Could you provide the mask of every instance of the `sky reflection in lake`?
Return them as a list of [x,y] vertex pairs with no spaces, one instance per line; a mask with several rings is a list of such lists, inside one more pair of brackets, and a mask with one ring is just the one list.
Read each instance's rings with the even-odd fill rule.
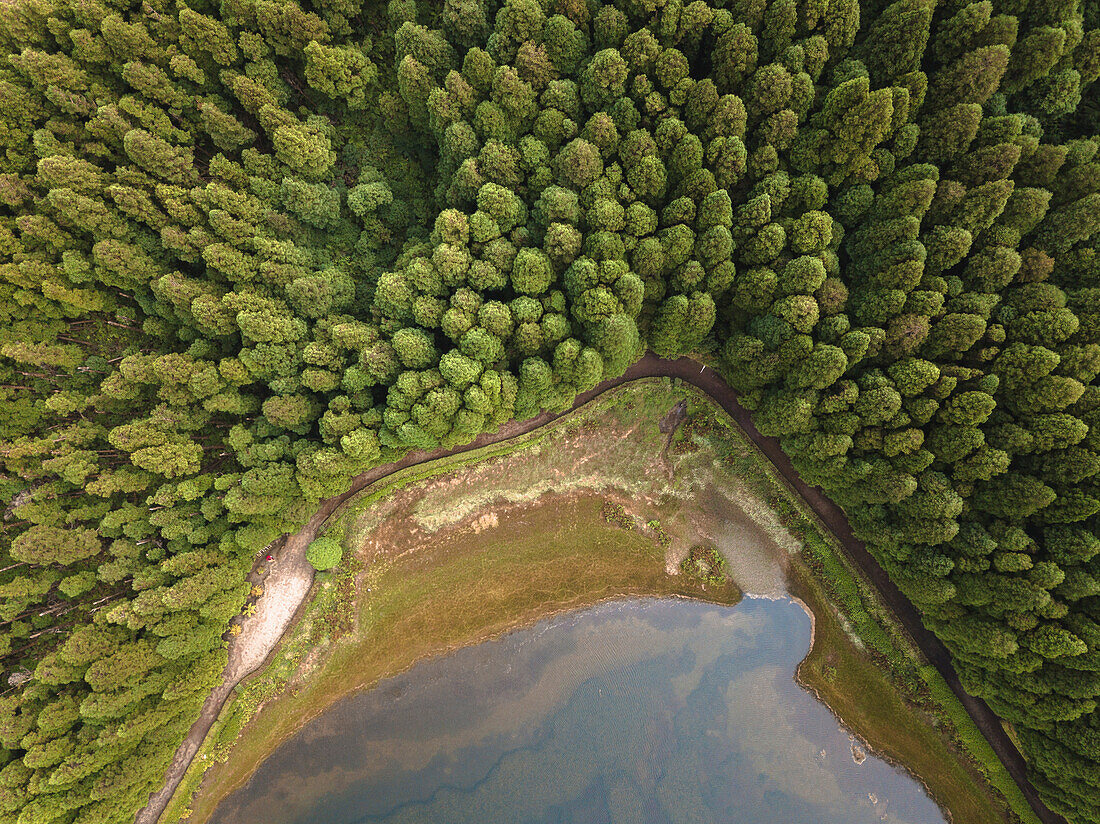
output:
[[722,822],[726,824],[943,824],[943,815],[915,780],[872,756],[859,766],[853,761],[850,738],[827,709],[793,681],[793,670],[809,648],[810,620],[794,602],[749,599],[732,609],[682,600],[629,599],[570,614],[418,666],[332,708],[281,747],[263,764],[249,784],[221,804],[212,820],[216,824],[336,824],[428,822],[646,822]]

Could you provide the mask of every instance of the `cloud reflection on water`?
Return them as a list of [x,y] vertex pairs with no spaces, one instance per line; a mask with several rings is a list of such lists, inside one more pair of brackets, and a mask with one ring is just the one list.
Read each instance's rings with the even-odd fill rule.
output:
[[213,824],[335,824],[429,822],[728,822],[732,824],[873,824],[943,824],[943,816],[914,780],[873,757],[857,767],[850,756],[849,737],[826,708],[795,683],[792,672],[809,647],[810,620],[794,602],[749,599],[733,609],[680,600],[632,599],[560,616],[526,630],[425,663],[331,709],[276,751],[247,786],[219,806]]

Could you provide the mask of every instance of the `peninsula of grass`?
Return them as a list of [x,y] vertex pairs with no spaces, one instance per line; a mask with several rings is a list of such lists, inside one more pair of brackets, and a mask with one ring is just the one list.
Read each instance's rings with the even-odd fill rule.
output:
[[[742,554],[764,556],[786,569],[785,588],[805,603],[815,618],[814,647],[798,669],[798,680],[828,704],[877,754],[904,766],[920,779],[955,822],[1035,822],[1017,789],[934,669],[922,663],[837,549],[730,419],[696,391],[665,379],[624,386],[545,428],[508,442],[404,471],[364,490],[331,520],[326,534],[345,549],[340,567],[318,575],[308,603],[264,669],[237,687],[160,822],[203,824],[221,799],[244,784],[263,760],[295,731],[337,701],[428,658],[528,625],[551,614],[622,596],[686,596],[733,604],[741,597],[737,588],[678,573],[691,547],[715,541],[716,528],[738,523],[737,550],[726,559],[734,580],[749,573]],[[674,434],[657,424],[686,397],[688,417]]]

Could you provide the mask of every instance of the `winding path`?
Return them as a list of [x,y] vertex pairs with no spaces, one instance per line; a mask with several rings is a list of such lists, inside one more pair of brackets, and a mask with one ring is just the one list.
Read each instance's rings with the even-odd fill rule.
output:
[[334,512],[362,489],[403,469],[497,443],[531,432],[573,411],[606,392],[631,381],[655,377],[677,378],[698,388],[721,406],[736,422],[837,539],[929,661],[940,672],[1006,768],[1043,824],[1065,824],[1065,819],[1045,807],[1027,778],[1025,761],[1006,734],[999,719],[982,700],[964,691],[945,647],[922,623],[918,612],[896,586],[860,540],[855,537],[843,511],[818,488],[807,485],[797,473],[776,438],[762,435],[754,426],[749,411],[739,404],[736,393],[714,370],[686,357],[669,361],[649,352],[619,377],[604,382],[577,397],[571,409],[561,413],[544,412],[529,420],[508,422],[498,432],[483,434],[468,444],[451,449],[412,452],[401,460],[375,468],[354,478],[348,491],[324,500],[306,525],[277,545],[275,567],[265,582],[266,592],[242,633],[229,642],[229,661],[221,684],[211,693],[166,773],[164,788],[151,795],[148,804],[138,813],[135,824],[156,824],[235,686],[265,663],[306,600],[314,574],[305,559],[305,550]]

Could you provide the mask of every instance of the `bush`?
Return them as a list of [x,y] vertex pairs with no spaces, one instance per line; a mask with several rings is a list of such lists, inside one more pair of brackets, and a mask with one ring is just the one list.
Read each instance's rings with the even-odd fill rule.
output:
[[307,549],[306,560],[318,571],[325,571],[336,567],[342,561],[342,547],[339,541],[329,537],[322,537],[313,541]]
[[721,585],[727,580],[726,565],[726,560],[715,547],[707,545],[695,545],[681,563],[680,570],[689,576],[710,584]]

